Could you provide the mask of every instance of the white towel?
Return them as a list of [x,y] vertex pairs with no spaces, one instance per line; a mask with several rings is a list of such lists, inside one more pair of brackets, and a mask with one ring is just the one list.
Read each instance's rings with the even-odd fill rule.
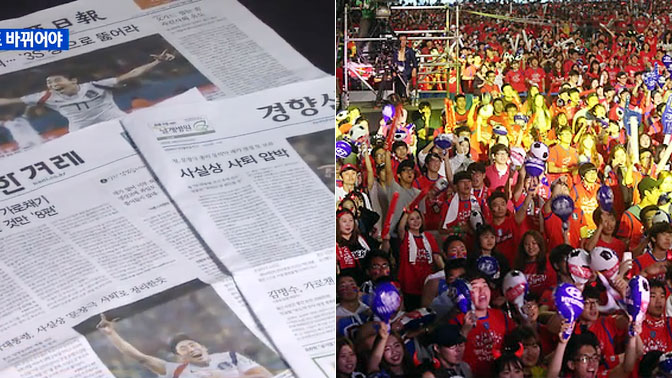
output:
[[[457,218],[459,210],[459,197],[456,193],[452,198],[442,226],[442,228],[446,228],[447,225],[453,223]],[[480,211],[480,206],[476,197],[472,194],[470,197],[471,207],[471,211]]]
[[[417,257],[418,249],[415,241],[415,237],[409,232],[407,232],[407,239],[409,254],[409,263],[415,264]],[[431,245],[428,240],[424,232],[421,235],[424,248],[428,253],[429,263],[433,262]]]

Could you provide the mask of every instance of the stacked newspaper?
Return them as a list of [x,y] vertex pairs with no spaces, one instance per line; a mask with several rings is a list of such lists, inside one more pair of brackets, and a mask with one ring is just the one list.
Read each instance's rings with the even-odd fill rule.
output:
[[335,278],[333,255],[333,155],[334,79],[316,68],[235,0],[81,0],[0,24],[0,28],[69,28],[70,50],[0,52],[0,301],[0,377],[327,377],[335,375]]

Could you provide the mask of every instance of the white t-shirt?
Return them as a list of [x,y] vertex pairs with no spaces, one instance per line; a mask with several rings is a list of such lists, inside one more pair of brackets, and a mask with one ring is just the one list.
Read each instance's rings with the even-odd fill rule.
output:
[[337,305],[336,310],[336,317],[340,317],[355,316],[360,313],[367,311],[370,307],[360,301],[359,303],[359,307],[357,309],[354,313],[350,311],[344,307],[340,304]]
[[2,122],[2,126],[9,130],[13,139],[18,145],[20,149],[31,147],[42,143],[42,138],[39,134],[25,118],[21,117],[16,118],[8,121]]
[[79,84],[79,90],[76,94],[69,96],[53,91],[49,90],[24,96],[20,98],[26,105],[34,105],[41,104],[58,112],[69,120],[69,133],[97,123],[122,117],[126,115],[114,102],[112,93],[109,87],[115,86],[118,81],[115,77],[106,79]]
[[[216,371],[226,377],[238,377],[250,369],[259,366],[257,363],[246,357],[235,352],[227,352],[223,353],[210,354],[210,362],[208,366],[200,366],[189,363],[178,377],[181,378],[201,378],[201,374],[208,371]],[[175,378],[175,371],[183,364],[179,363],[166,362],[166,374],[159,377],[165,378]]]

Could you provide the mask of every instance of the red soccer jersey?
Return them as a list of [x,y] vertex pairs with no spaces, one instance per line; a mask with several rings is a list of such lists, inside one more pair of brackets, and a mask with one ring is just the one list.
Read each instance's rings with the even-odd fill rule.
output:
[[541,297],[547,289],[552,290],[557,281],[557,276],[550,263],[547,258],[545,273],[539,272],[537,266],[536,262],[527,263],[523,270],[528,282],[530,292],[531,292]]
[[643,69],[643,68],[640,64],[634,65],[629,64],[624,67],[624,71],[628,74],[629,77],[634,78],[635,74],[636,73],[644,70]]
[[[617,236],[626,239],[630,241],[628,245],[629,250],[632,250],[639,244],[643,237],[643,226],[638,217],[632,211],[634,207],[624,212],[619,223],[619,228],[617,232]],[[640,208],[636,207],[635,211],[639,212]]]
[[424,229],[433,231],[435,230],[439,230],[442,224],[443,218],[442,216],[445,216],[444,207],[447,212],[447,205],[445,199],[445,192],[438,197],[434,198],[427,197],[423,200],[424,206],[424,211],[423,209],[424,219]]
[[[447,201],[443,207],[442,205],[441,216],[442,221],[441,225],[445,224],[445,229],[452,230],[450,229],[456,226],[464,226],[469,222],[469,218],[471,213],[471,200],[459,200],[457,215],[454,219],[447,219],[448,215],[448,211],[450,207],[450,203],[452,202],[452,197],[451,200]],[[464,227],[462,227],[462,231],[461,236],[465,236]],[[458,194],[454,194],[454,196]]]
[[[646,252],[634,259],[633,264],[631,271],[632,276],[639,275],[643,270],[652,265],[658,263],[666,263],[666,258],[662,259],[662,261],[657,261],[650,250],[647,250]],[[665,272],[653,277],[646,277],[649,279],[656,279],[665,282]]]
[[507,73],[505,77],[505,82],[510,84],[517,92],[527,92],[527,87],[525,82],[524,71],[519,69],[518,71],[510,70]]
[[[429,251],[424,244],[422,236],[414,236],[409,232],[402,242],[400,248],[398,278],[403,292],[408,294],[421,295],[424,282],[427,276],[433,273],[432,262],[432,253],[438,252],[438,246],[433,236],[427,232],[423,233],[429,244]],[[409,244],[414,242],[416,250],[415,262],[410,262],[409,255]]]
[[494,227],[496,238],[496,249],[505,256],[510,266],[514,266],[514,262],[517,252],[518,240],[519,236],[518,231],[518,226],[513,215],[508,215],[501,224],[497,225],[493,222],[489,223]]
[[623,254],[626,250],[626,246],[624,242],[617,238],[613,237],[611,242],[608,243],[601,239],[598,242],[596,246],[612,249],[616,253],[619,258],[619,261],[622,261]]
[[[553,165],[558,168],[569,169],[576,167],[578,164],[578,154],[575,148],[571,147],[571,146],[567,149],[563,148],[560,144],[556,144],[556,145],[550,148],[548,162],[549,166]],[[559,177],[563,175],[568,175],[571,180],[571,175],[564,173],[560,174],[556,173],[549,173],[548,176],[549,182],[552,182]]]
[[[619,359],[613,345],[621,345],[625,337],[625,330],[618,330],[616,323],[616,318],[612,316],[601,316],[587,329],[596,335],[599,342],[602,355],[607,365],[607,370],[611,370],[619,364]],[[575,328],[575,333],[580,334],[582,326],[577,325]],[[606,368],[601,364],[600,371]]]
[[532,84],[536,85],[541,92],[544,88],[543,83],[546,75],[544,71],[541,67],[535,69],[529,68],[525,70],[525,76],[528,81]]
[[592,229],[597,228],[592,218],[593,212],[598,208],[599,204],[597,200],[597,192],[599,188],[599,184],[593,184],[591,189],[585,187],[584,182],[582,182],[574,186],[574,195],[575,207],[579,208],[583,213],[585,225]]
[[[500,310],[491,308],[487,310],[487,314],[484,318],[479,318],[475,326],[469,333],[467,338],[463,360],[470,365],[474,377],[488,377],[493,376],[494,371],[494,361],[493,350],[501,350],[504,336],[508,333],[509,327],[513,327],[512,321]],[[465,314],[460,314],[452,321],[461,326],[464,322],[464,318]]]
[[672,325],[670,320],[671,319],[663,315],[661,318],[657,319],[648,314],[647,313],[642,325],[642,330],[640,337],[643,343],[644,353],[654,350],[664,351],[662,352],[672,351]]
[[[543,212],[544,220],[544,229],[546,234],[547,244],[547,248],[549,251],[560,244],[564,244],[562,225],[562,221],[559,217],[552,213],[547,213]],[[578,247],[580,242],[580,228],[583,221],[582,216],[579,209],[575,208],[574,212],[568,220],[569,228],[569,243],[574,247]]]
[[477,200],[482,210],[486,209],[486,202],[487,198],[490,194],[490,192],[486,186],[485,185],[480,189],[478,189],[472,188],[472,193]]
[[497,94],[501,93],[501,91],[498,85],[494,84],[490,85],[491,84],[484,84],[481,88],[480,93],[484,93]]
[[[422,175],[415,179],[412,186],[421,190],[427,187],[427,186],[431,186],[435,184],[438,179],[433,180],[426,176],[427,175]],[[441,177],[439,174],[439,178]]]

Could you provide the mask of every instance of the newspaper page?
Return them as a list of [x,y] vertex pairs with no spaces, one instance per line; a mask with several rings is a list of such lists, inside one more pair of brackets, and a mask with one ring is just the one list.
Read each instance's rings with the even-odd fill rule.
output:
[[[159,112],[147,109],[121,121],[141,153],[172,199],[213,252],[233,275],[243,295],[273,340],[277,340],[282,331],[276,326],[278,319],[266,308],[274,306],[288,324],[295,337],[327,376],[335,375],[334,337],[335,273],[333,257],[334,218],[329,210],[333,208],[333,155],[334,86],[332,77],[285,86],[233,99],[208,103],[198,108],[178,106]],[[259,283],[265,289],[255,290]]]
[[0,22],[0,28],[68,28],[70,35],[69,49],[61,51],[0,51],[0,155],[22,150],[96,123],[114,119],[196,87],[209,99],[236,96],[267,88],[319,77],[325,75],[239,3],[233,0],[80,0],[19,18]]
[[[4,159],[0,179],[0,297],[4,305],[0,311],[0,377],[167,377],[236,376],[244,373],[265,376],[292,377],[291,368],[308,372],[299,376],[314,377],[309,356],[294,352],[283,359],[256,326],[231,277],[211,256],[166,196],[130,142],[119,122],[109,121]],[[288,331],[275,345],[278,350],[302,351]],[[277,326],[288,329],[277,314]]]

